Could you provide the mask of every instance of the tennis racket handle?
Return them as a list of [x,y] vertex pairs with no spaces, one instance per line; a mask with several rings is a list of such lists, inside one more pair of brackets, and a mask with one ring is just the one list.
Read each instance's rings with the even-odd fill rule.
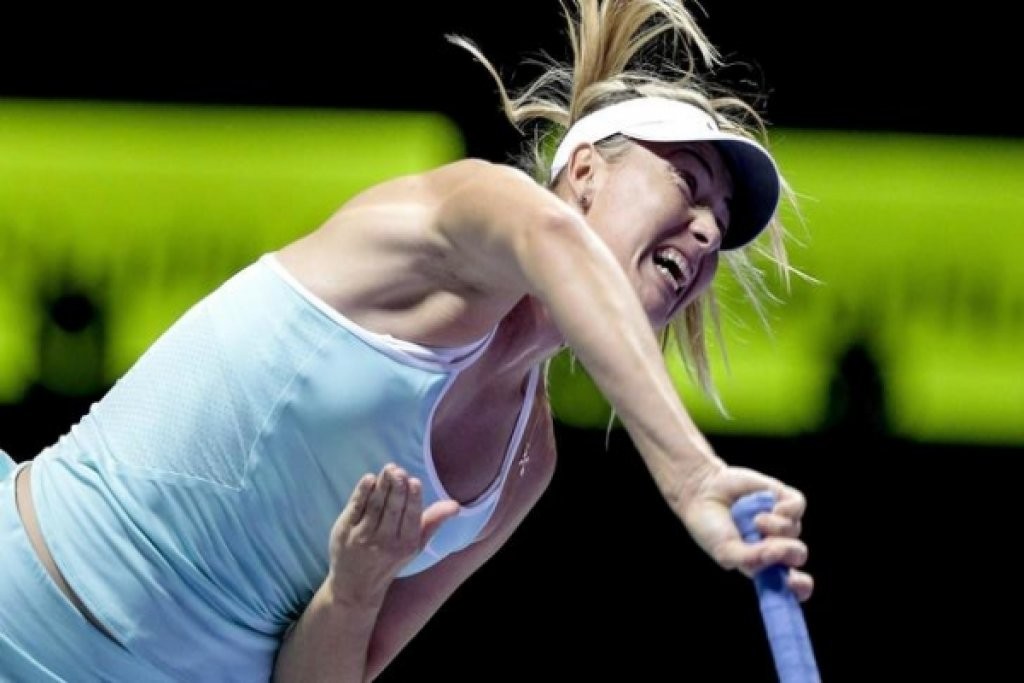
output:
[[[755,575],[754,580],[763,621],[780,683],[820,683],[820,678],[804,616],[799,602],[786,583],[788,568],[782,565],[775,565],[763,569]],[[750,544],[761,540],[761,535],[754,522],[756,515],[773,510],[775,497],[769,490],[746,495],[736,501],[732,508],[732,516],[744,540]]]

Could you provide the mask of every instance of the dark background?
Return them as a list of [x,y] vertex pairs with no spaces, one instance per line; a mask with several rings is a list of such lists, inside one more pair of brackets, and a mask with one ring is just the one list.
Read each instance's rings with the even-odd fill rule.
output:
[[[868,367],[837,368],[828,422],[819,433],[786,439],[711,436],[727,461],[769,472],[804,490],[810,502],[805,532],[819,589],[805,609],[825,681],[918,680],[945,674],[955,680],[1012,680],[1020,677],[1013,636],[1019,635],[1015,496],[1022,469],[1021,448],[909,443],[888,434]],[[587,679],[772,681],[771,664],[750,584],[738,575],[721,572],[698,552],[658,496],[624,433],[616,431],[606,451],[603,432],[559,428],[560,464],[553,487],[516,537],[459,592],[386,674],[385,680],[566,680]],[[114,17],[7,13],[0,32],[0,96],[442,111],[462,128],[470,155],[504,161],[520,141],[499,113],[489,77],[468,56],[442,40],[447,31],[473,37],[512,83],[522,85],[537,72],[520,61],[540,49],[565,56],[556,1],[501,3],[340,3],[316,8],[293,5],[241,11],[153,8],[145,17],[126,10]],[[1024,136],[1024,119],[1010,101],[1020,90],[1019,36],[1002,3],[977,2],[940,10],[932,3],[708,2],[704,25],[728,59],[748,64],[725,72],[741,88],[754,78],[769,122],[777,126],[1014,137]],[[3,446],[17,458],[29,457],[68,428],[96,397],[64,398],[37,387],[20,405],[0,407]]]

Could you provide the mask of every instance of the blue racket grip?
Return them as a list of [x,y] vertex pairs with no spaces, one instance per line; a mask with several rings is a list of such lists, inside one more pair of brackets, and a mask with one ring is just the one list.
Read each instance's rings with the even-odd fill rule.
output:
[[[800,603],[786,584],[787,568],[781,564],[765,568],[756,574],[754,580],[761,613],[780,683],[820,683],[820,678],[809,635]],[[732,505],[732,517],[744,540],[750,544],[761,540],[761,535],[754,523],[756,515],[773,510],[776,497],[769,491],[762,491],[742,497]]]

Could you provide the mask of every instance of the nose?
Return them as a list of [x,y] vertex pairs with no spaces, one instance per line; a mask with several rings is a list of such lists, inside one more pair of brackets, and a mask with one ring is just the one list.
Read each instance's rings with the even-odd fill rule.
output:
[[716,218],[710,209],[697,207],[693,211],[690,227],[690,232],[707,254],[718,250],[721,244],[722,234]]

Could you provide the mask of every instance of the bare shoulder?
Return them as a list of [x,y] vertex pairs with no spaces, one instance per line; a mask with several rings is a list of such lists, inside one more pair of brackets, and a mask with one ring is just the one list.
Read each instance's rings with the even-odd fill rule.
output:
[[[380,212],[397,211],[406,215],[412,210],[422,217],[430,217],[420,223],[437,227],[444,223],[477,224],[498,209],[506,211],[513,206],[533,203],[528,198],[533,197],[535,201],[546,194],[526,173],[512,166],[492,162],[476,158],[466,158],[427,170],[398,177],[366,189],[341,206],[332,221],[344,220],[348,224],[368,211],[378,223]],[[508,201],[509,194],[514,201]]]
[[424,208],[441,203],[460,188],[471,182],[492,183],[519,177],[528,178],[525,173],[512,167],[476,158],[466,158],[429,169],[398,176],[381,182],[364,189],[349,199],[337,209],[336,215],[342,216],[368,208],[376,209],[383,205],[387,206],[420,204]]
[[477,158],[466,158],[435,168],[420,175],[418,179],[437,195],[442,197],[468,184],[489,185],[508,182],[534,184],[531,178],[523,171],[514,167]]

